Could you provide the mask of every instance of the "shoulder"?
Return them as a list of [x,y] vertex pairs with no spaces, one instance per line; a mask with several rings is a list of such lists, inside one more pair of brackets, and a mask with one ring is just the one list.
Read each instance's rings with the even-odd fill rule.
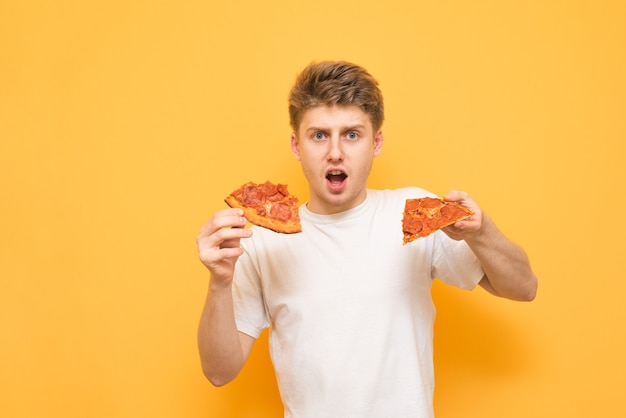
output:
[[404,187],[395,189],[368,189],[368,194],[369,208],[374,211],[375,216],[393,216],[395,220],[396,214],[402,214],[405,208],[407,199],[414,199],[428,196],[435,197],[434,194],[424,189],[416,187]]
[[424,197],[437,197],[435,194],[425,189],[417,187],[402,187],[404,188],[390,189],[368,189],[368,196],[370,196],[374,199],[395,200],[395,199],[400,200],[412,199]]

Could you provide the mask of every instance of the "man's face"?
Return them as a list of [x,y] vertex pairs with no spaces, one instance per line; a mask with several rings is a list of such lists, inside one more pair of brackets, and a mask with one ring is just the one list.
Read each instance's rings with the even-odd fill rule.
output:
[[383,142],[382,130],[375,132],[367,114],[358,107],[351,106],[318,106],[310,109],[304,114],[297,132],[293,133],[291,137],[292,150],[296,159],[301,162],[303,172],[309,183],[310,197],[308,207],[313,213],[328,214],[341,212],[355,207],[365,199],[367,180],[373,164],[373,158],[380,154]]

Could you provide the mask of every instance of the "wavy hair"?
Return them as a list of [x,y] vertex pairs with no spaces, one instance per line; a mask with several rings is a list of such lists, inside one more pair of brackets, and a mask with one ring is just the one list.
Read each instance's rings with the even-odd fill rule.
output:
[[384,110],[383,97],[376,79],[369,74],[365,69],[355,64],[343,61],[323,61],[309,64],[297,77],[296,81],[289,94],[289,113],[291,127],[297,132],[303,116],[307,110],[320,105],[330,106],[337,105],[355,105],[365,112],[369,117],[375,132],[379,130],[384,120]]

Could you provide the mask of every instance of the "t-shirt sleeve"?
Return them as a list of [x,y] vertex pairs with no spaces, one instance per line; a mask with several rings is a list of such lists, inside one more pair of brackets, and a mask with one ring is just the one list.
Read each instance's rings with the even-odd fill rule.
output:
[[469,290],[474,288],[484,276],[484,271],[478,260],[467,244],[463,241],[454,241],[441,231],[434,233],[432,276],[437,278],[450,285]]
[[264,301],[261,279],[254,265],[252,250],[244,248],[245,252],[239,259],[236,264],[232,290],[236,324],[239,331],[244,333],[254,338],[258,338],[262,331],[268,327],[270,323]]

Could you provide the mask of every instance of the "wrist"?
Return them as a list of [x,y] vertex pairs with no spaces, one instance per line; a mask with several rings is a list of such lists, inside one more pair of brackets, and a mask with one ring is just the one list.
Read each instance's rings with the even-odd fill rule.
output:
[[226,292],[230,293],[232,286],[232,277],[228,278],[219,278],[213,275],[212,274],[209,283],[209,290],[212,292]]
[[486,246],[490,245],[494,233],[498,231],[495,225],[487,215],[483,213],[479,228],[470,236],[464,239],[471,247],[478,246]]

